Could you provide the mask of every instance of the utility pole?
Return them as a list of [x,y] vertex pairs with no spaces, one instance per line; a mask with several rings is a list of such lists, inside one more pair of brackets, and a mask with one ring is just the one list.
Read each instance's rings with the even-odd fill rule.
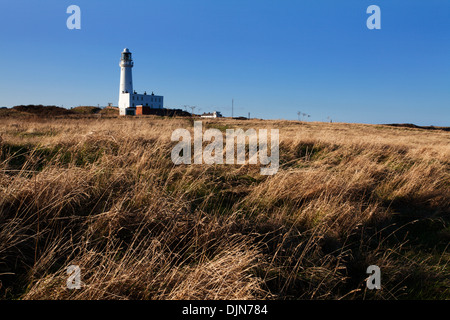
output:
[[191,110],[191,115],[194,115],[194,112],[196,108],[196,106],[184,106],[190,108]]
[[234,99],[232,99],[232,118],[234,118]]

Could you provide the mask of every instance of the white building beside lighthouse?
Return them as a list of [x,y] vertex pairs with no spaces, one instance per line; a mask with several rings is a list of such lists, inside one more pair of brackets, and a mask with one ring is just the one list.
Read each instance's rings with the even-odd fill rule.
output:
[[132,73],[132,69],[134,65],[129,49],[125,48],[122,53],[119,66],[121,67],[119,101],[118,105],[120,111],[120,115],[136,115],[136,107],[141,105],[140,111],[150,108],[151,109],[163,109],[163,96],[158,96],[153,94],[138,94],[133,90]]

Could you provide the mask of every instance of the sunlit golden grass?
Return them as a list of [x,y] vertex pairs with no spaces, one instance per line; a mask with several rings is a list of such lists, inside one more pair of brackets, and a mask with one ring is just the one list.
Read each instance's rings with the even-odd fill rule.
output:
[[[275,176],[261,176],[258,165],[173,165],[170,156],[174,143],[170,140],[172,131],[178,128],[192,129],[193,119],[148,117],[128,118],[80,118],[71,119],[0,119],[0,297],[4,299],[436,299],[450,299],[449,284],[450,132],[356,124],[303,123],[295,121],[232,120],[228,119],[204,120],[204,127],[253,129],[274,128],[280,130],[280,169]],[[382,270],[382,289],[377,291],[366,290],[366,267],[377,264]],[[68,265],[80,265],[83,285],[80,290],[68,290],[66,285]]]

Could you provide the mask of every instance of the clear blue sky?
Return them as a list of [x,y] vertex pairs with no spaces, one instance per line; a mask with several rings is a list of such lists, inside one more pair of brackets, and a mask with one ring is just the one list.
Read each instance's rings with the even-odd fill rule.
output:
[[[133,71],[134,89],[141,93],[145,91],[165,96],[165,106],[197,105],[203,111],[219,110],[226,116],[231,116],[231,98],[235,100],[235,115],[275,119],[297,119],[297,111],[308,113],[311,121],[323,121],[329,116],[335,121],[367,123],[392,123],[407,122],[423,125],[450,126],[450,1],[446,0],[302,0],[160,0],[156,1],[42,0],[1,0],[0,21],[1,48],[0,107],[27,104],[57,105],[67,107],[113,103],[117,106],[120,69],[118,65],[121,51],[127,46],[132,52],[135,65]],[[368,30],[366,8],[373,3],[381,7],[382,30]],[[71,3],[81,7],[81,30],[68,30],[66,9]]]

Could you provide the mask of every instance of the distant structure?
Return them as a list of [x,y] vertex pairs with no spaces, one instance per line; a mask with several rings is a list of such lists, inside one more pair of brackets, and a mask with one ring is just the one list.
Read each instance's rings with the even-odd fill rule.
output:
[[119,105],[119,115],[136,115],[136,106],[141,106],[140,114],[146,114],[145,110],[152,109],[162,109],[164,96],[158,96],[153,93],[149,95],[145,92],[142,94],[138,94],[133,90],[132,71],[134,64],[131,55],[132,55],[128,48],[125,48],[122,53],[119,66],[121,67],[120,82]]
[[204,113],[200,116],[203,118],[215,118],[222,117],[222,114],[220,112],[216,111],[215,111],[211,113]]

